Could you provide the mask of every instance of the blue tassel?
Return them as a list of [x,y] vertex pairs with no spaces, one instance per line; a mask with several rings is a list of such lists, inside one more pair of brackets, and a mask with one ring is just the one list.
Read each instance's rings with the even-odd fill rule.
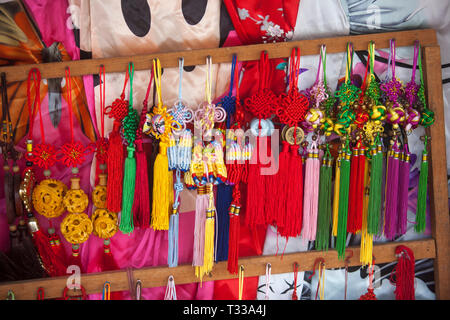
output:
[[232,190],[233,186],[222,184],[217,185],[216,210],[217,214],[216,223],[217,228],[216,233],[216,261],[226,261],[228,258],[228,252],[229,230],[229,215],[228,211],[231,204],[232,198]]
[[183,189],[183,184],[181,181],[181,173],[180,169],[176,169],[176,181],[174,184],[175,196],[175,200],[173,206],[173,212],[170,217],[169,223],[168,240],[168,267],[176,267],[178,264],[178,249],[179,227],[179,214],[178,210],[180,202],[179,203],[180,198],[180,194]]

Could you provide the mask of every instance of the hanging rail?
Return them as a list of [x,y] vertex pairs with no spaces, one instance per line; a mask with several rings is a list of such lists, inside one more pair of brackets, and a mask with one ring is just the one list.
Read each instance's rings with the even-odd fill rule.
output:
[[159,58],[162,67],[178,67],[178,58],[184,57],[184,66],[199,65],[204,65],[207,56],[211,56],[213,63],[231,62],[234,53],[240,61],[259,60],[261,51],[267,51],[270,58],[282,58],[289,57],[293,48],[298,47],[303,55],[314,55],[319,53],[321,45],[326,45],[328,53],[345,52],[347,43],[351,41],[355,50],[366,50],[370,41],[376,39],[376,49],[389,48],[389,39],[396,38],[396,47],[407,46],[412,46],[415,40],[419,40],[422,47],[426,46],[437,45],[437,38],[433,29],[424,29],[387,33],[362,35],[334,38],[322,38],[311,40],[305,40],[241,46],[191,50],[134,56],[94,59],[46,63],[31,65],[19,65],[4,67],[0,67],[0,73],[5,71],[8,82],[27,80],[30,68],[35,67],[39,69],[43,79],[64,77],[66,67],[70,68],[71,76],[77,76],[97,74],[100,66],[105,66],[105,73],[126,72],[129,63],[133,62],[135,71],[152,69],[152,62],[153,58]]
[[[324,258],[326,269],[339,268],[345,267],[345,261],[339,260],[336,250],[330,250],[326,252],[318,251],[310,251],[295,253],[286,253],[281,259],[281,255],[275,256],[262,256],[248,257],[239,259],[239,264],[244,266],[246,277],[260,276],[265,275],[265,269],[267,262],[272,265],[272,274],[292,273],[295,261],[299,264],[298,272],[313,270],[315,259]],[[6,297],[8,290],[13,290],[16,299],[23,300],[35,300],[38,288],[42,287],[45,292],[45,298],[57,298],[62,297],[63,290],[67,283],[68,276],[19,281],[6,283],[0,283],[0,297]],[[192,264],[186,264],[171,268],[166,266],[152,267],[131,270],[134,281],[140,279],[143,288],[166,286],[169,275],[173,275],[177,285],[198,282],[200,281],[194,274]],[[392,242],[374,245],[373,253],[376,259],[376,264],[386,263],[396,261],[395,248],[402,244],[407,246],[413,250],[416,260],[430,258],[435,258],[435,244],[433,238],[420,241]],[[125,269],[116,271],[82,274],[80,282],[85,289],[87,294],[102,293],[104,281],[110,281],[112,291],[126,291],[131,290],[128,275],[129,270]],[[204,276],[203,282],[218,280],[237,279],[238,275],[230,274],[227,269],[227,261],[216,263],[210,276]],[[346,250],[353,250],[353,256],[348,265],[353,266],[360,266],[359,255],[360,249],[359,247],[350,247]]]

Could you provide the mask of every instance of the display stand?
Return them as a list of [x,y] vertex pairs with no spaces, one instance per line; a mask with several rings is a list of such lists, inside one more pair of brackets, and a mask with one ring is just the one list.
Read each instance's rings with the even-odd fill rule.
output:
[[[162,53],[137,56],[85,60],[0,67],[0,73],[5,71],[8,82],[25,81],[31,68],[38,68],[43,78],[64,78],[66,68],[70,67],[72,76],[96,74],[102,64],[107,73],[126,71],[130,62],[134,63],[135,70],[148,70],[152,68],[152,61],[155,57],[160,59],[162,67],[178,67],[178,59],[183,57],[185,66],[206,64],[206,56],[211,56],[214,63],[231,62],[234,53],[240,61],[259,60],[261,51],[267,51],[269,58],[282,58],[289,57],[293,48],[300,48],[302,56],[319,54],[321,45],[326,45],[327,53],[345,52],[350,41],[355,51],[366,50],[370,41],[374,42],[377,49],[389,48],[389,39],[395,39],[397,47],[414,45],[414,40],[419,40],[421,46],[428,106],[435,114],[436,123],[426,130],[431,139],[430,144],[430,161],[429,194],[431,218],[431,238],[422,240],[374,244],[373,253],[378,264],[396,261],[395,249],[399,244],[412,248],[416,259],[434,259],[434,269],[435,291],[437,299],[450,299],[450,236],[447,177],[446,146],[444,123],[444,112],[440,50],[434,30],[429,29],[361,35],[243,46]],[[170,275],[174,276],[177,285],[201,281],[194,274],[194,268],[188,264],[172,268],[165,266],[130,269],[109,272],[81,274],[81,284],[86,290],[86,294],[101,293],[105,281],[110,281],[112,291],[134,290],[135,281],[140,280],[143,288],[165,286]],[[338,259],[337,253],[333,248],[325,252],[315,250],[290,254],[249,257],[239,259],[239,264],[244,266],[246,277],[265,275],[266,263],[272,264],[272,274],[293,272],[294,263],[298,263],[300,271],[313,270],[316,258],[323,258],[327,269],[345,267],[345,262]],[[38,287],[45,289],[45,298],[60,298],[67,283],[68,277],[47,278],[4,283],[0,283],[0,297],[6,297],[8,290],[13,290],[16,299],[36,299]],[[228,273],[225,262],[220,262],[215,264],[211,274],[202,281],[234,279],[239,276]],[[346,250],[353,250],[353,256],[349,261],[348,266],[362,265],[359,261],[359,247],[351,247]]]

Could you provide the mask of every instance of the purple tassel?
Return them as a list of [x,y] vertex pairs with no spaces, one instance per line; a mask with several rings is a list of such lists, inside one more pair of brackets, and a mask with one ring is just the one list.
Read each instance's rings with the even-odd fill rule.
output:
[[384,233],[386,238],[389,240],[393,240],[396,235],[398,218],[397,215],[398,192],[399,178],[399,153],[398,149],[394,146],[388,159],[388,165],[387,169],[388,171],[386,181],[386,195],[385,218]]
[[408,151],[406,151],[401,155],[403,156],[400,162],[399,176],[398,211],[398,217],[397,234],[402,235],[406,233],[407,225],[408,198],[409,173],[410,169],[410,155]]

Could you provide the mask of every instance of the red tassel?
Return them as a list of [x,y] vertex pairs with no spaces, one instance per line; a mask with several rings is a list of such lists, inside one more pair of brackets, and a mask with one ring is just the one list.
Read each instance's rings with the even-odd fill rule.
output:
[[122,203],[122,188],[124,169],[124,153],[121,136],[119,130],[121,123],[117,121],[114,121],[114,127],[109,137],[109,141],[107,165],[108,171],[107,194],[107,206],[108,210],[116,213],[121,211]]
[[356,215],[357,210],[356,199],[358,179],[359,165],[359,150],[355,147],[352,154],[350,168],[350,175],[349,194],[348,209],[347,232],[356,233]]
[[278,229],[279,234],[284,237],[295,237],[301,234],[303,223],[303,163],[302,158],[298,151],[300,147],[297,145],[290,146],[289,161],[289,167],[288,165],[289,175],[288,180],[284,189],[289,191],[289,195],[286,200],[286,209],[285,226]]
[[397,300],[415,300],[414,275],[415,277],[415,260],[414,255],[411,249],[405,246],[401,245],[396,247],[395,252],[398,257],[398,262],[396,266],[392,271],[390,279],[391,283],[397,287],[394,292]]
[[265,198],[265,187],[264,180],[261,175],[261,165],[258,157],[260,146],[260,139],[261,138],[257,137],[256,142],[256,152],[253,152],[251,162],[248,167],[247,190],[247,196],[245,220],[246,225],[252,228],[258,225],[265,225],[264,201],[260,201]]
[[230,207],[229,213],[230,217],[229,226],[229,235],[228,254],[228,258],[227,267],[228,271],[232,274],[237,274],[238,272],[239,245],[240,225],[240,207],[233,203]]
[[[287,184],[289,180],[290,171],[289,162],[290,161],[289,144],[287,141],[282,141],[282,150],[279,156],[279,170],[277,175],[277,190],[282,190]],[[277,192],[272,194],[278,194],[278,197],[271,197],[277,200],[277,207],[275,208],[277,216],[276,221],[277,228],[282,228],[285,226],[287,210],[287,202],[290,197],[288,197],[288,192]]]
[[135,225],[141,228],[150,228],[150,209],[149,196],[148,173],[147,159],[143,148],[143,144],[141,139],[135,141],[136,143],[136,187],[134,195],[133,209],[133,213],[135,218]]
[[66,275],[66,266],[54,252],[49,242],[49,237],[39,230],[37,224],[34,220],[30,220],[29,224],[33,239],[33,241],[39,254],[43,264],[49,275],[53,277]]
[[356,209],[355,230],[356,232],[362,230],[363,205],[365,190],[364,180],[365,178],[365,165],[366,157],[364,152],[365,150],[364,146],[359,142],[360,146],[359,145],[358,168],[358,174],[356,194]]

